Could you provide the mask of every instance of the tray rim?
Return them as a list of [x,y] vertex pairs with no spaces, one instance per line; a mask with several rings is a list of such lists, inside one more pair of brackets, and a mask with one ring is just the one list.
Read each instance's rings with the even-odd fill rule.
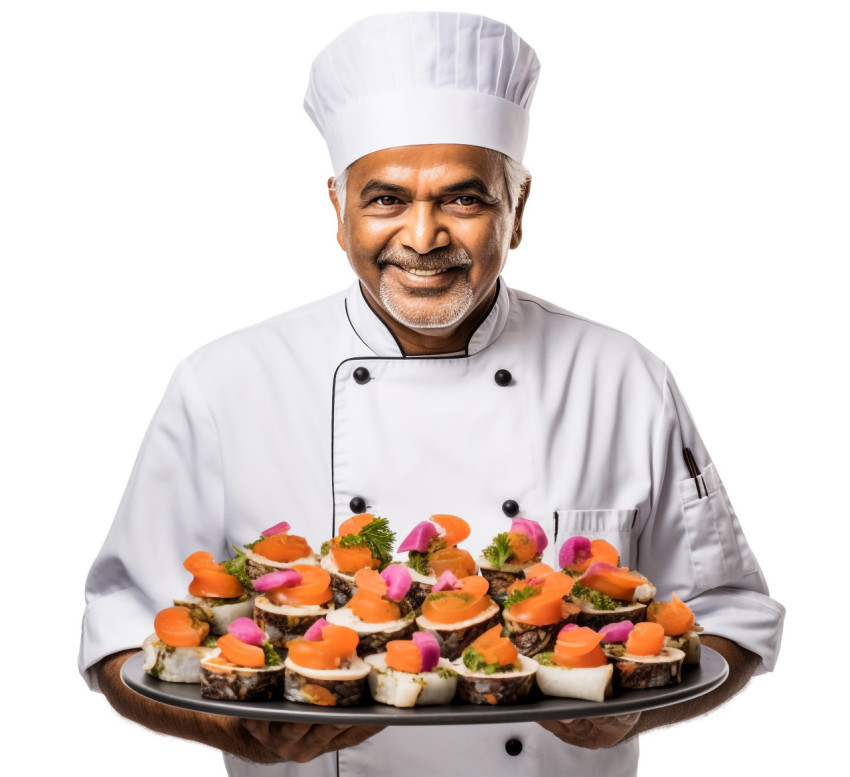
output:
[[503,723],[596,717],[632,713],[668,706],[696,698],[712,691],[725,681],[729,673],[728,664],[718,652],[703,645],[700,666],[685,668],[682,682],[679,686],[626,692],[600,703],[581,700],[539,696],[537,700],[518,705],[488,706],[470,704],[457,700],[447,705],[401,709],[375,702],[351,707],[320,707],[286,701],[264,702],[239,702],[202,699],[198,684],[170,683],[155,679],[143,671],[144,654],[140,652],[130,657],[121,668],[121,679],[128,688],[145,697],[167,705],[204,713],[251,719],[319,724],[324,723],[352,725],[429,725]]

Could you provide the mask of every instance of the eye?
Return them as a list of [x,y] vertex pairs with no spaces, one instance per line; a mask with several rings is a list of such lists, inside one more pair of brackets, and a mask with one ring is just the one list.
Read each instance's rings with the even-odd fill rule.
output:
[[463,207],[472,207],[480,204],[481,202],[480,198],[470,195],[462,195],[457,197],[453,202]]
[[400,204],[400,200],[394,196],[388,195],[383,195],[374,199],[372,202],[383,207],[391,207]]

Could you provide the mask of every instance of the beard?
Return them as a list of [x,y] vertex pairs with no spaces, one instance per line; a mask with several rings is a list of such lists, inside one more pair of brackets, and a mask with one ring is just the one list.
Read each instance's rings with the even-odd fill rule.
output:
[[[400,323],[410,328],[423,329],[443,328],[455,325],[471,312],[474,301],[474,291],[469,278],[469,269],[473,263],[467,252],[461,249],[437,248],[423,255],[409,249],[395,247],[383,249],[375,259],[381,270],[379,285],[379,297],[384,308]],[[389,264],[406,269],[447,271],[452,274],[451,282],[447,287],[442,281],[433,289],[408,287],[387,272]]]

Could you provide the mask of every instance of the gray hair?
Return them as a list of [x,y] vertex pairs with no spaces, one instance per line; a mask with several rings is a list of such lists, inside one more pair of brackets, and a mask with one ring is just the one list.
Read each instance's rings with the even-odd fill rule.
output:
[[[509,209],[514,209],[519,199],[523,185],[529,180],[531,175],[530,171],[521,164],[503,153],[490,149],[485,149],[488,155],[497,159],[501,166],[504,183],[508,198]],[[345,210],[347,180],[351,166],[349,165],[345,170],[333,179],[332,187],[337,197],[340,208],[341,220]]]

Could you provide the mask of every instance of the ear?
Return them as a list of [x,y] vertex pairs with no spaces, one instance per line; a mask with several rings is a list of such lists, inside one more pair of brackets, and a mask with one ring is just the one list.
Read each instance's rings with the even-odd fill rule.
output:
[[329,197],[335,209],[337,220],[337,241],[343,251],[346,251],[343,222],[339,201],[334,187],[335,179],[331,176],[327,181]]
[[520,245],[522,237],[522,219],[526,202],[530,193],[531,183],[531,179],[529,176],[523,184],[518,199],[515,211],[515,218],[513,230],[511,238],[510,248],[515,249]]

